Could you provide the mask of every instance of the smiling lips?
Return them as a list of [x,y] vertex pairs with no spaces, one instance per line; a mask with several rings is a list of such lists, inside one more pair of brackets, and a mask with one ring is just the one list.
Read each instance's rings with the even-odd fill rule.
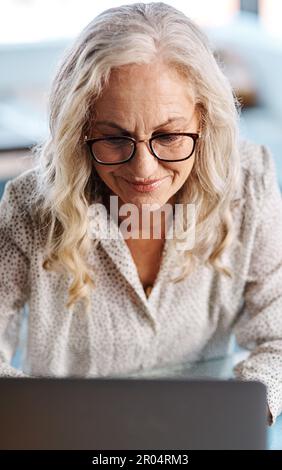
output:
[[165,178],[154,180],[150,180],[146,182],[140,183],[132,182],[125,179],[125,180],[130,186],[130,187],[139,192],[147,192],[152,191],[158,188],[163,182],[167,177],[163,177]]

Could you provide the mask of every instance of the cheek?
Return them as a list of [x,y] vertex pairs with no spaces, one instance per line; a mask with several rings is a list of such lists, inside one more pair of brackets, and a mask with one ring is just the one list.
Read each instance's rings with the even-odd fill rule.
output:
[[[116,167],[113,171],[113,168],[105,166],[95,165],[95,168],[98,174],[102,180],[106,182],[108,181],[112,181],[115,175],[115,173],[117,170],[117,168]],[[117,166],[118,168],[118,165]]]
[[175,182],[182,182],[186,180],[190,173],[192,169],[194,162],[194,157],[192,160],[192,158],[187,161],[185,161],[177,163],[172,163],[169,168],[170,170],[174,175]]
[[118,166],[117,164],[115,169],[105,166],[95,165],[95,168],[100,178],[108,188],[111,191],[115,194],[119,194],[121,189],[120,188],[120,181],[118,177],[116,176],[121,174],[121,169],[119,165]]
[[193,162],[192,161],[190,162],[183,167],[181,171],[181,179],[185,181],[189,176],[189,175],[191,172],[193,166]]

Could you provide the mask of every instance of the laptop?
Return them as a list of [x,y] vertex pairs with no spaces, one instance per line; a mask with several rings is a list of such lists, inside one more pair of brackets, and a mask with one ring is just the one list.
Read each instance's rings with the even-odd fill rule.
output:
[[153,378],[98,378],[0,378],[0,449],[21,449],[104,450],[110,449],[121,450],[153,450],[173,449],[177,450],[210,449],[266,449],[267,420],[266,415],[266,386],[259,382],[217,379]]

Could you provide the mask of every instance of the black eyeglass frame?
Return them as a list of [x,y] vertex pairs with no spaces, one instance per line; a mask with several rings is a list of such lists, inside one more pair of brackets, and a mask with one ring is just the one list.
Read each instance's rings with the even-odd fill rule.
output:
[[[183,161],[189,159],[193,155],[196,145],[197,140],[201,137],[201,133],[180,133],[161,133],[153,136],[148,139],[138,140],[130,136],[113,136],[94,138],[89,138],[85,135],[85,142],[87,145],[91,155],[98,164],[105,165],[115,165],[125,163],[132,159],[136,151],[137,143],[142,142],[149,142],[150,150],[154,157],[161,161],[168,162],[176,162]],[[186,158],[176,160],[174,159],[171,160],[159,158],[154,151],[152,145],[153,140],[162,136],[166,136],[167,135],[182,135],[191,137],[193,140],[193,147],[191,153]],[[92,150],[92,143],[97,142],[103,140],[110,140],[119,139],[121,138],[126,139],[134,144],[132,152],[128,159],[119,162],[111,163],[102,162],[97,159],[94,154]]]

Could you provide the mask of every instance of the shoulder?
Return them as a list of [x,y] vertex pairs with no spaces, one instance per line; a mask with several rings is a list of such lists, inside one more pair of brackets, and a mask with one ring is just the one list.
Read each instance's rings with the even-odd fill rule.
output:
[[239,198],[247,195],[251,191],[253,195],[258,197],[262,196],[265,191],[272,181],[278,186],[275,164],[273,157],[269,148],[265,145],[259,144],[246,140],[241,140],[239,144],[239,150],[241,177],[239,186],[236,194]]
[[23,214],[27,214],[31,215],[33,206],[38,194],[38,171],[35,167],[31,169],[27,170],[16,177],[10,180],[6,183],[3,195],[1,201],[2,205],[9,205],[10,209],[14,207],[15,209],[20,210]]
[[2,197],[0,201],[0,228],[1,236],[5,236],[11,239],[21,241],[27,238],[32,239],[36,225],[36,215],[38,195],[38,171],[35,167],[24,172],[6,183]]
[[241,163],[242,169],[248,172],[262,176],[267,168],[268,169],[272,162],[272,156],[270,151],[266,145],[254,143],[254,142],[246,140],[241,140],[239,143],[239,151],[241,159]]
[[16,247],[30,259],[33,250],[34,238],[33,208],[37,185],[37,175],[36,170],[31,169],[26,171],[17,177],[10,180],[6,183],[3,195],[0,201],[0,237],[5,246],[5,250],[10,250],[15,254]]

